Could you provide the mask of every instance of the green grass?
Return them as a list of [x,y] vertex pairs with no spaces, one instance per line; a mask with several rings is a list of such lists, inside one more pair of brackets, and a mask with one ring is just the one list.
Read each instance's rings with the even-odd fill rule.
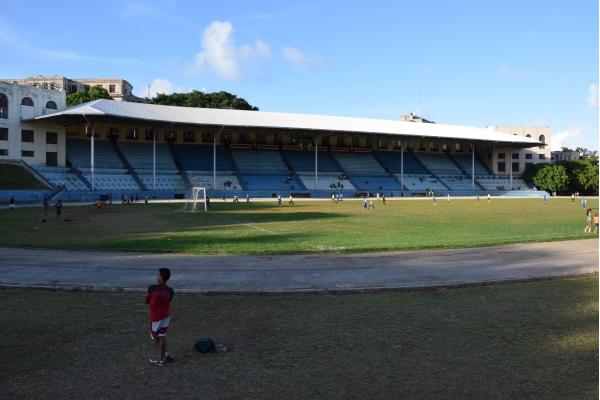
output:
[[[274,202],[252,203],[215,203],[212,212],[178,213],[182,204],[164,204],[124,206],[116,205],[97,210],[92,206],[65,206],[64,213],[72,222],[57,220],[51,215],[47,223],[38,223],[41,208],[23,208],[15,211],[0,210],[0,246],[191,253],[200,254],[266,254],[380,251],[472,247],[521,242],[533,242],[584,238],[598,235],[584,234],[585,214],[579,204],[572,205],[569,199],[551,199],[546,206],[541,199],[493,199],[489,205],[485,199],[478,205],[472,200],[453,200],[449,206],[442,198],[434,208],[430,200],[412,201],[407,200],[389,201],[386,207],[378,203],[376,210],[364,212],[359,201],[345,201],[342,205],[325,202],[298,201],[296,207],[277,207]],[[593,199],[587,204],[597,210],[599,200]]]
[[35,178],[31,173],[21,166],[17,165],[0,163],[0,190],[15,189],[50,189]]
[[[258,399],[581,399],[598,399],[598,275],[584,277],[442,290],[341,295],[210,296],[176,294],[172,307],[173,319],[168,340],[176,362],[160,369],[146,362],[153,350],[146,329],[147,311],[140,294],[79,292],[55,292],[25,289],[0,289],[3,332],[0,348],[4,363],[0,371],[0,398],[141,399],[145,398]],[[228,354],[201,355],[192,350],[195,339],[208,335],[233,347]]]

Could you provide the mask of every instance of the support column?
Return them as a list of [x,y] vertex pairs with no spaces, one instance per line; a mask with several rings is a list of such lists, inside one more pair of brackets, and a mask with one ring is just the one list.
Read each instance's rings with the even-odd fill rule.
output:
[[153,129],[153,190],[156,191],[156,129]]
[[475,159],[474,146],[475,145],[471,144],[472,154],[472,188],[474,191],[475,187],[475,172],[474,174]]
[[213,135],[213,190],[216,190],[216,148],[217,134]]
[[513,188],[513,179],[512,162],[513,164],[512,157],[512,149],[513,148],[509,147],[509,151],[510,169],[510,189],[512,192]]
[[92,191],[95,191],[95,156],[94,158],[95,152],[95,130],[93,122],[91,125],[91,147],[90,145],[91,156],[90,163],[91,163],[90,167],[91,171],[91,183]]
[[404,188],[404,155],[405,139],[402,139],[401,142],[401,192],[403,196]]
[[317,191],[318,185],[318,140],[317,142],[318,138],[319,137],[315,136],[315,191]]

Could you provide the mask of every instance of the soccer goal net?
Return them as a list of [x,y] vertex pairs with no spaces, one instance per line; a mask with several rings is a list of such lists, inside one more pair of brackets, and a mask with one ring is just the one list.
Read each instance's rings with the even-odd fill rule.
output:
[[196,211],[200,207],[203,211],[207,211],[206,188],[202,187],[193,187],[192,192],[192,198],[186,204],[185,211]]

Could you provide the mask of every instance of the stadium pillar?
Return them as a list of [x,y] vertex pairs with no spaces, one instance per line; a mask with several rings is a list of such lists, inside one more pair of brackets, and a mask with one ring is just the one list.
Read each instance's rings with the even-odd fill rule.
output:
[[156,129],[153,129],[153,190],[156,191]]
[[318,185],[318,136],[315,136],[315,191],[317,191]]
[[214,135],[213,140],[213,190],[216,190],[216,143],[217,139],[216,135]]
[[404,185],[404,151],[405,141],[403,138],[401,141],[401,191],[403,197]]
[[473,191],[475,188],[475,184],[474,171],[475,159],[474,146],[475,145],[471,144],[472,154],[472,187]]
[[92,179],[91,180],[92,191],[95,191],[95,160],[94,156],[95,152],[94,146],[95,142],[95,132],[94,125],[92,122],[91,127],[91,147],[90,145],[91,156],[90,160],[91,164],[90,166]]
[[514,190],[513,189],[513,183],[512,158],[512,149],[513,148],[509,147],[509,155],[508,160],[509,158],[510,177],[510,191]]

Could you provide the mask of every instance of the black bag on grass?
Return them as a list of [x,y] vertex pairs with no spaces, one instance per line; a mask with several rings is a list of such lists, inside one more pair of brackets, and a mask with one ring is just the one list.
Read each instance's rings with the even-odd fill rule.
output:
[[198,352],[201,353],[214,353],[215,351],[215,344],[210,338],[206,337],[207,338],[202,338],[195,343],[195,347]]

